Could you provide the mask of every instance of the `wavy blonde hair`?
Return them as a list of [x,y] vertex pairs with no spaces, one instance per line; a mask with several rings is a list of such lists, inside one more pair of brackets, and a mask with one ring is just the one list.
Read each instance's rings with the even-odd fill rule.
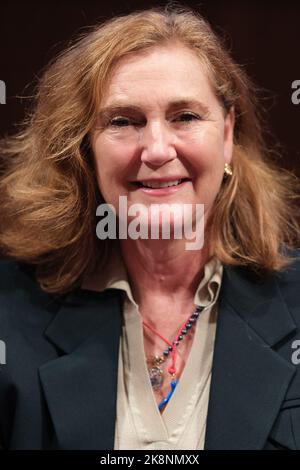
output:
[[90,29],[74,41],[50,63],[39,80],[33,104],[17,134],[0,141],[0,175],[1,211],[0,246],[6,255],[22,262],[35,265],[37,279],[42,289],[52,293],[65,293],[79,285],[85,273],[93,270],[97,262],[101,261],[104,269],[113,247],[113,240],[99,240],[96,236],[96,208],[103,200],[98,188],[88,134],[93,127],[100,104],[114,66],[125,55],[141,52],[155,46],[178,41],[195,52],[204,65],[225,113],[234,105],[236,116],[233,157],[232,161],[233,175],[224,180],[215,202],[214,211],[210,220],[210,245],[213,253],[225,264],[248,266],[264,274],[279,271],[292,261],[282,247],[294,247],[299,240],[300,231],[296,205],[298,181],[295,175],[276,166],[262,136],[262,128],[255,88],[242,70],[231,58],[226,49],[205,20],[197,13],[186,7],[168,5],[113,18]]

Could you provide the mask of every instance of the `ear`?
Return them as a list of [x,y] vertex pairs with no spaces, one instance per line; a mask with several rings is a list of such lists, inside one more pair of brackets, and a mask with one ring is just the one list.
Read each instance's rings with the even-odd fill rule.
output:
[[224,124],[224,161],[229,164],[231,163],[233,151],[234,132],[235,118],[235,111],[234,106],[231,106],[225,117]]

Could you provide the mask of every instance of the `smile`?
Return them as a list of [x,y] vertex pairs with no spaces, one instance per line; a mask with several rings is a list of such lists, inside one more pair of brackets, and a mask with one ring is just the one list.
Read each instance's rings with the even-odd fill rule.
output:
[[189,181],[189,178],[183,178],[174,180],[166,181],[137,181],[132,183],[136,185],[139,187],[147,187],[156,189],[157,188],[161,188],[173,186],[176,186],[182,183],[182,182]]
[[143,182],[145,181],[140,182],[141,186],[145,187],[156,188],[162,188],[171,186],[175,186],[179,184],[184,180],[180,179],[178,180],[171,181],[165,182]]
[[133,182],[132,184],[136,186],[140,190],[148,194],[159,195],[165,195],[170,194],[184,187],[188,183],[192,181],[187,178],[183,178],[185,179],[181,179],[169,181],[160,181],[162,182],[154,181],[147,181]]

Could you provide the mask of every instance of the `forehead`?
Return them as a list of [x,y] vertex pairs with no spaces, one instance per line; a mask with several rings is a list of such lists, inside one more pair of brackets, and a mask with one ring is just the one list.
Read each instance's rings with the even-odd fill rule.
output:
[[208,101],[216,101],[215,95],[204,65],[192,50],[182,45],[177,45],[160,46],[156,46],[147,51],[140,53],[135,53],[123,58],[117,63],[112,71],[111,76],[106,88],[102,101],[103,106],[113,104],[115,100],[119,101],[122,100],[127,101],[137,100],[144,103],[154,104],[156,99],[161,105],[169,100],[179,99],[188,95],[192,98],[206,99]]

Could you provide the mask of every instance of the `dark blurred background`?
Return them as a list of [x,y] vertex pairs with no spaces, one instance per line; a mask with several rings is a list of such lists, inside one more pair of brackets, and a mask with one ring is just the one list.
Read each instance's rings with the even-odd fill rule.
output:
[[[235,60],[244,67],[250,76],[263,91],[263,103],[266,108],[270,132],[267,137],[270,143],[276,142],[282,156],[277,163],[300,176],[300,166],[298,138],[299,134],[300,105],[292,104],[292,82],[300,79],[300,69],[299,56],[300,2],[283,1],[277,2],[235,1],[225,1],[209,0],[198,2],[190,0],[180,3],[195,8],[207,18],[215,30],[225,38]],[[0,7],[0,79],[6,83],[6,105],[0,105],[0,137],[14,132],[25,113],[37,78],[48,61],[64,47],[67,41],[88,26],[115,15],[127,13],[133,10],[167,4],[161,1],[126,1],[122,2],[111,0],[106,6],[98,0],[70,1],[29,1],[3,0]]]

